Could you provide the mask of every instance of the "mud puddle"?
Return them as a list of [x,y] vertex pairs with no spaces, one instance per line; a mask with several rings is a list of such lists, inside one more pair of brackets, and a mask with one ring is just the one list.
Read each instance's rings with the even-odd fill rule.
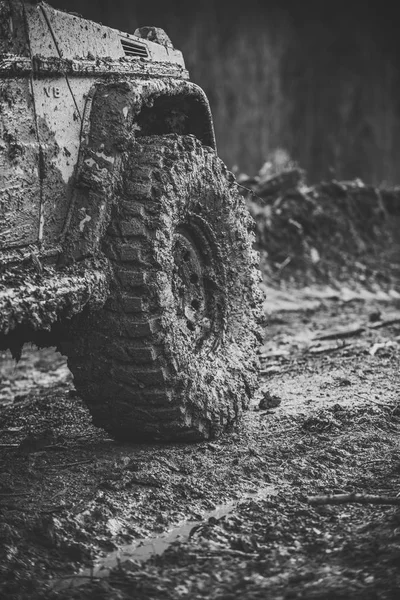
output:
[[248,500],[263,500],[278,494],[277,488],[273,485],[268,485],[256,492],[243,494],[240,498],[218,506],[214,510],[204,513],[200,519],[194,520],[185,520],[175,527],[160,535],[138,540],[132,544],[127,544],[99,559],[92,568],[82,570],[76,575],[69,578],[56,579],[50,587],[55,591],[82,586],[88,579],[93,580],[108,577],[113,569],[127,562],[144,563],[153,557],[161,555],[176,541],[183,542],[190,540],[192,534],[207,522],[216,522],[231,514],[242,504]]

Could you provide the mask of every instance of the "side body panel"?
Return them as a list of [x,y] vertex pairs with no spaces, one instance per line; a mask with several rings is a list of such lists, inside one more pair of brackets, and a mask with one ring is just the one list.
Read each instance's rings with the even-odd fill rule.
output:
[[[40,205],[39,148],[36,132],[34,106],[29,79],[17,70],[3,78],[0,71],[0,250],[34,243],[38,240]],[[22,3],[0,2],[0,66],[9,57],[18,56],[27,61],[29,54]]]
[[[61,73],[41,73],[37,69],[32,78],[32,88],[36,113],[38,134],[43,160],[42,187],[42,198],[40,216],[39,240],[46,245],[58,242],[64,226],[69,209],[74,171],[78,156],[82,118],[86,96],[93,82],[93,78],[81,78],[75,81],[72,90],[68,75]],[[27,23],[32,57],[59,57],[59,49],[56,38],[50,28],[47,14],[41,6],[27,6]]]
[[40,197],[39,149],[36,132],[34,109],[29,80],[25,78],[11,78],[0,81],[0,250],[35,243],[39,235]]
[[[177,50],[121,32],[55,9],[44,3],[37,5],[25,5],[30,51],[35,67],[31,83],[36,112],[37,128],[42,164],[40,220],[38,239],[45,247],[61,241],[71,206],[71,199],[81,138],[82,121],[89,92],[96,81],[139,75],[147,75],[152,68],[155,77],[164,76],[168,64],[180,74],[185,74],[182,54]],[[129,44],[143,53],[145,57],[127,58],[126,53],[132,50]]]
[[[157,43],[148,38],[155,33],[138,30],[140,36],[127,34],[54,9],[42,2],[38,4],[0,0],[0,32],[2,36],[0,40],[0,248],[3,260],[9,252],[8,262],[22,259],[31,244],[39,244],[39,255],[45,256],[63,249],[74,261],[97,253],[100,234],[105,230],[108,208],[86,200],[87,185],[96,186],[95,178],[109,169],[113,172],[118,161],[118,154],[128,140],[133,141],[137,135],[194,134],[206,144],[215,147],[212,119],[207,99],[201,89],[189,82],[181,53],[173,48],[170,41]],[[95,148],[89,141],[94,121],[104,142]],[[114,140],[116,145],[110,156],[104,150],[109,140]],[[111,204],[112,198],[104,188],[101,203]],[[103,104],[108,116],[102,123],[98,119]],[[92,120],[91,112],[93,99],[97,108]],[[116,140],[116,131],[122,125],[120,138]]]

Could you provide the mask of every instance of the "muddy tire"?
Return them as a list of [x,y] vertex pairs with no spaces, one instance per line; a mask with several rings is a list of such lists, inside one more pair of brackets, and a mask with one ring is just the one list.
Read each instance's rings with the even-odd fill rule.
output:
[[77,390],[90,409],[94,423],[119,439],[188,440],[209,439],[236,421],[255,390],[257,378],[258,315],[260,296],[256,253],[252,249],[253,240],[252,223],[232,176],[212,149],[203,147],[193,136],[166,135],[140,138],[122,161],[119,189],[102,249],[112,266],[111,295],[104,308],[92,313],[82,313],[72,325],[74,343],[69,352],[69,363]]

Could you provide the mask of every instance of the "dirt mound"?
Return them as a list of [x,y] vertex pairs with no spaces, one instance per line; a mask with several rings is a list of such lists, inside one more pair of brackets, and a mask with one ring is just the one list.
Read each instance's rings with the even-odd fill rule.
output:
[[298,169],[293,169],[265,180],[249,179],[240,182],[250,210],[256,222],[258,246],[262,257],[262,266],[266,283],[302,286],[314,283],[333,283],[351,280],[355,286],[361,284],[372,289],[383,289],[398,288],[400,277],[399,257],[400,253],[400,188],[385,190],[366,185],[360,180],[341,182],[334,180],[311,186],[306,185],[304,173]]

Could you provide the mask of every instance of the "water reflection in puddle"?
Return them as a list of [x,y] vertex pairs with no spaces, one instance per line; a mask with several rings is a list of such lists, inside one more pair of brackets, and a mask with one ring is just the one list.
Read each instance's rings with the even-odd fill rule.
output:
[[160,535],[140,540],[133,543],[127,544],[99,559],[93,568],[80,571],[76,576],[61,580],[55,579],[52,583],[52,589],[57,590],[81,586],[89,580],[107,577],[112,569],[128,560],[140,564],[145,562],[154,556],[163,554],[174,541],[187,541],[193,528],[202,524],[212,518],[217,520],[230,514],[242,503],[248,500],[261,500],[271,496],[276,496],[278,492],[274,486],[269,485],[256,492],[244,494],[238,499],[219,506],[212,511],[204,513],[201,520],[185,520],[174,528]]

